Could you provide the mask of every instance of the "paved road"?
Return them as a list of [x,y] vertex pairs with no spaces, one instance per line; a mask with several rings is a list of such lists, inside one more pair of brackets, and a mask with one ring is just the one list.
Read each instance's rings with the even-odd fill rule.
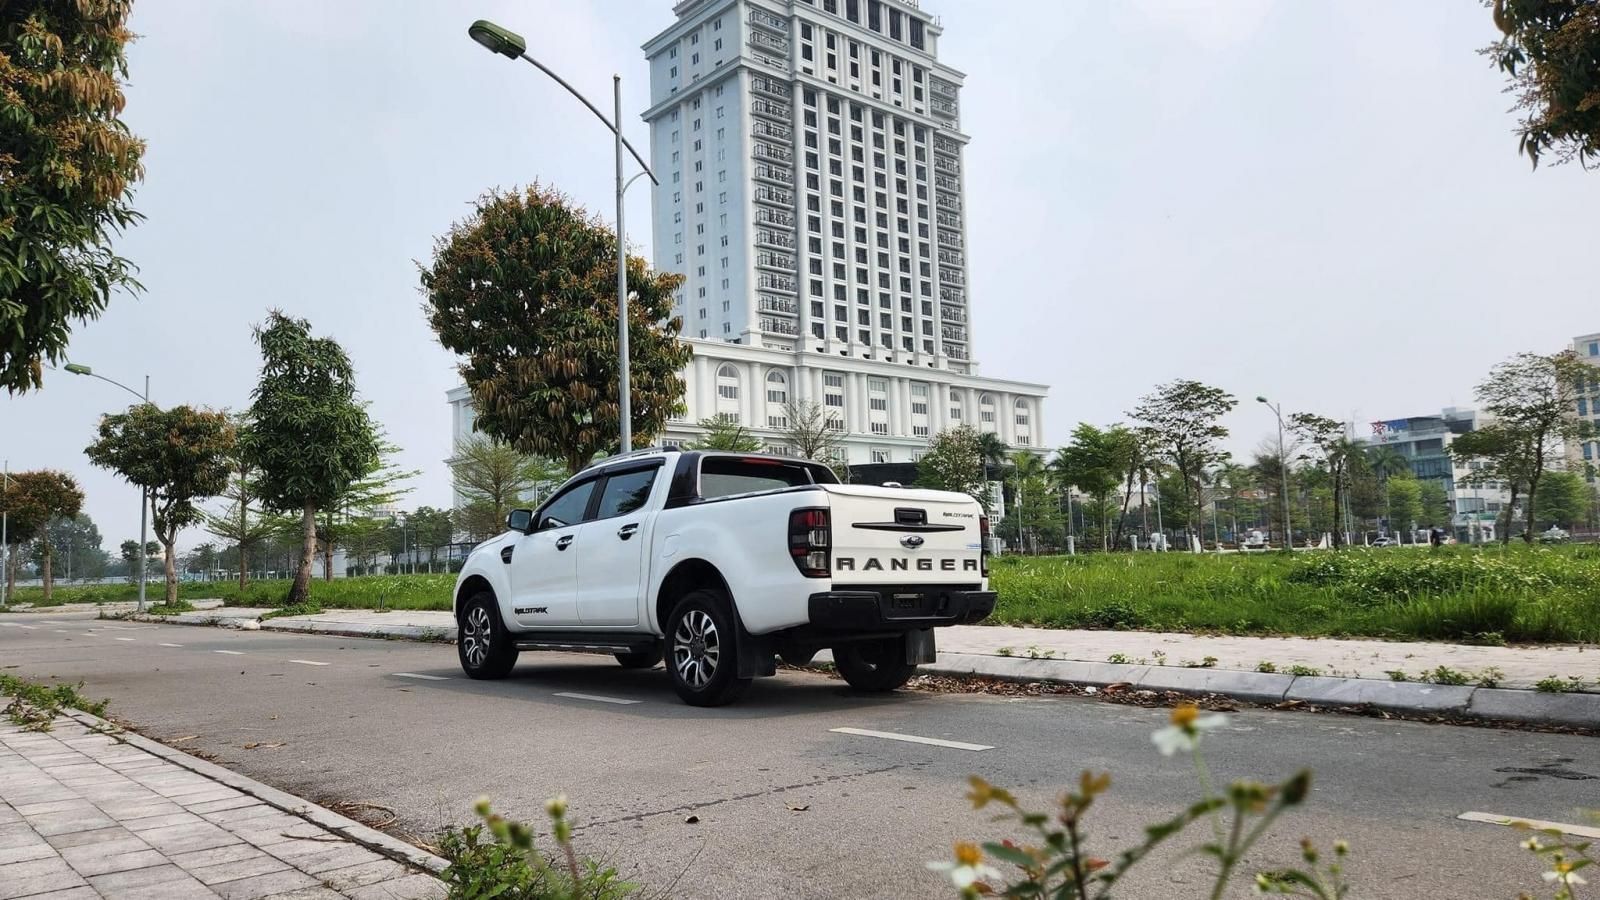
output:
[[[453,646],[95,621],[82,614],[0,616],[0,666],[12,673],[86,680],[88,694],[112,698],[112,711],[164,740],[180,738],[245,774],[306,797],[380,802],[401,813],[400,830],[419,836],[468,817],[472,798],[487,793],[504,812],[537,820],[545,797],[565,791],[573,802],[583,851],[610,857],[627,873],[660,888],[682,873],[674,897],[949,897],[924,860],[947,857],[952,840],[1006,835],[963,801],[965,776],[977,772],[1043,805],[1084,767],[1114,772],[1113,791],[1094,812],[1095,848],[1107,856],[1193,797],[1194,783],[1186,764],[1158,756],[1148,739],[1167,713],[1068,697],[1010,698],[902,693],[884,697],[854,697],[835,680],[791,672],[759,683],[734,707],[704,711],[679,704],[662,671],[630,672],[601,657],[529,653],[507,681],[483,684],[460,677]],[[1299,836],[1352,841],[1357,896],[1423,898],[1508,897],[1537,883],[1539,870],[1508,829],[1455,819],[1470,810],[1574,823],[1577,805],[1600,806],[1600,742],[1592,738],[1442,726],[1293,712],[1246,711],[1213,739],[1209,758],[1219,777],[1281,778],[1306,765],[1318,774],[1314,796],[1249,863],[1256,869],[1292,863]],[[1200,892],[1204,863],[1158,858],[1122,897],[1184,897]],[[993,747],[982,751],[842,733],[840,727]]]

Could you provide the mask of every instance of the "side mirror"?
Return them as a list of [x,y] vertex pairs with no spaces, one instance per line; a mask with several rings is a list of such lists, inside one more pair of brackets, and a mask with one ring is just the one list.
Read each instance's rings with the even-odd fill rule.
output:
[[534,511],[527,509],[514,509],[507,516],[506,523],[508,530],[526,533],[530,530]]

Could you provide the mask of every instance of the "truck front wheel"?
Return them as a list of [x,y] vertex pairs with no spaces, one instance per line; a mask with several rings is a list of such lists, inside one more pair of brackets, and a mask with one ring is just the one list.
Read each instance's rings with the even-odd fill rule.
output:
[[883,692],[892,691],[904,685],[915,671],[916,665],[906,662],[906,647],[904,638],[891,638],[882,640],[865,641],[842,644],[832,649],[838,672],[853,689],[864,692]]
[[689,593],[677,605],[669,616],[666,631],[667,657],[666,661],[674,689],[683,701],[691,705],[705,707],[719,706],[734,701],[748,686],[752,679],[738,677],[736,624],[733,619],[732,604],[717,591],[703,589]]
[[500,679],[510,673],[517,660],[519,652],[500,618],[498,604],[493,593],[481,590],[469,600],[462,613],[458,628],[457,644],[459,661],[465,673],[472,679]]

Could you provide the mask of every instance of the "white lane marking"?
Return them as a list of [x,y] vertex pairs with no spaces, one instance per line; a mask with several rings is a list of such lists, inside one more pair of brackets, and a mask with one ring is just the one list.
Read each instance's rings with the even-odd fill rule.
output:
[[427,680],[450,680],[446,677],[424,674],[404,672],[392,673],[397,677],[403,677]]
[[243,651],[224,650],[221,649],[217,650],[212,651],[220,654],[233,655],[244,655]]
[[29,630],[35,630],[37,626],[28,625],[20,623],[4,622],[0,622],[0,626],[18,628]]
[[630,705],[637,704],[643,701],[631,699],[615,698],[597,695],[571,692],[555,692],[553,696],[582,700],[623,705]]
[[831,732],[858,736],[873,737],[904,742],[915,743],[971,751],[983,751],[995,748],[993,746],[961,742],[896,733],[844,727],[830,729]]
[[64,634],[70,633],[63,629],[53,629],[53,633]]
[[120,641],[132,642],[137,639],[126,637],[116,637],[115,640]]
[[167,643],[163,642],[158,645],[162,647],[173,648],[180,648],[184,645],[173,643]]
[[298,659],[290,659],[289,662],[294,663],[315,666],[325,666],[330,664],[326,662],[313,661]]
[[1588,826],[1576,825],[1481,812],[1470,811],[1459,814],[1458,819],[1467,821],[1506,826],[1521,822],[1537,830],[1558,830],[1570,836],[1600,839],[1600,828]]

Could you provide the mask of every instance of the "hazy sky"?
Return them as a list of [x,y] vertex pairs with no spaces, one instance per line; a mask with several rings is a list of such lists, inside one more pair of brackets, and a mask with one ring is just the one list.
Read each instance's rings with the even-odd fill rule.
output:
[[[1475,51],[1495,37],[1487,10],[1474,2],[1123,0],[922,0],[946,25],[940,58],[963,71],[975,356],[987,374],[1050,383],[1045,439],[1060,444],[1077,421],[1115,422],[1152,384],[1184,376],[1215,384],[1247,400],[1229,420],[1235,452],[1247,453],[1272,426],[1270,414],[1248,399],[1265,392],[1285,406],[1363,422],[1470,404],[1472,387],[1492,364],[1521,349],[1551,350],[1600,327],[1595,270],[1600,237],[1600,177],[1571,166],[1532,171],[1517,153],[1502,80]],[[487,54],[464,34],[471,19],[487,16],[527,35],[531,52],[608,107],[611,72],[623,74],[629,133],[642,143],[647,73],[639,45],[672,20],[670,0],[483,0],[471,5],[411,0],[137,0],[126,121],[150,144],[135,206],[149,217],[120,244],[148,290],[75,333],[72,359],[134,386],[149,372],[156,402],[243,408],[260,369],[249,328],[274,306],[303,317],[348,348],[374,415],[403,449],[400,464],[425,471],[406,504],[447,505],[450,426],[444,395],[457,379],[421,315],[415,263],[482,190],[543,179],[610,219],[612,164],[608,133],[574,100],[530,67]],[[0,453],[15,470],[51,466],[74,472],[110,550],[137,531],[137,492],[83,459],[99,414],[130,399],[102,382],[51,371],[43,391],[0,401]],[[629,221],[648,223],[649,195],[634,189]]]

